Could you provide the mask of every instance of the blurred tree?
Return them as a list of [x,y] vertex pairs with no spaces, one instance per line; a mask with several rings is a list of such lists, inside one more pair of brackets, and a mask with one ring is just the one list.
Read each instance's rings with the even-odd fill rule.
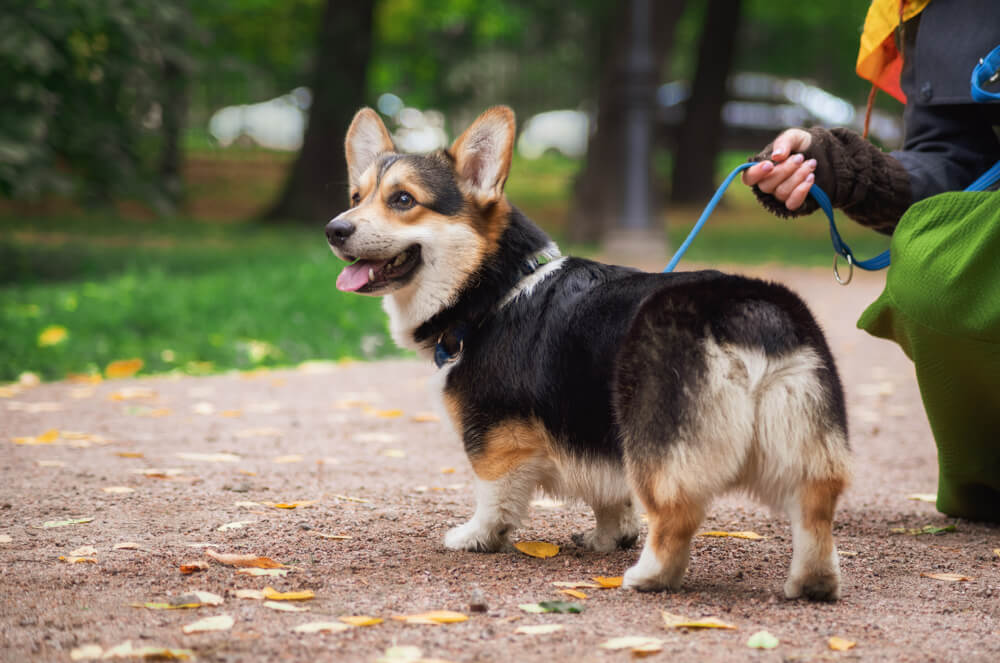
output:
[[[586,162],[576,182],[569,229],[571,240],[581,242],[600,241],[607,230],[615,227],[623,212],[625,187],[621,177],[625,171],[626,119],[627,107],[625,103],[628,91],[622,88],[627,81],[623,75],[629,46],[628,22],[631,16],[618,4],[610,3],[599,18],[599,24],[607,28],[601,34],[600,49],[602,65],[598,93],[597,125],[589,140]],[[651,33],[652,67],[652,82],[660,81],[673,43],[674,32],[685,5],[684,0],[652,1],[649,22]],[[650,95],[645,101],[655,111],[655,95]]]
[[[0,11],[0,88],[5,96],[0,108],[0,195],[34,199],[52,191],[75,195],[87,202],[105,204],[119,197],[142,198],[165,210],[168,203],[154,174],[163,107],[162,66],[167,49],[181,55],[188,17],[175,1],[166,0],[156,3],[131,0],[7,0]],[[173,57],[178,68],[186,65],[182,57]]]
[[717,155],[721,151],[724,128],[722,110],[727,97],[727,81],[732,67],[741,15],[742,0],[708,0],[698,51],[697,68],[692,82],[690,95],[685,105],[685,116],[677,134],[672,175],[671,197],[674,202],[687,203],[708,200],[715,190],[715,170]]
[[313,66],[312,95],[308,122],[302,145],[281,195],[264,217],[273,222],[297,221],[311,223],[325,222],[337,211],[344,208],[347,197],[347,175],[343,149],[344,134],[354,114],[366,99],[368,65],[371,53],[374,0],[328,0],[321,20]]

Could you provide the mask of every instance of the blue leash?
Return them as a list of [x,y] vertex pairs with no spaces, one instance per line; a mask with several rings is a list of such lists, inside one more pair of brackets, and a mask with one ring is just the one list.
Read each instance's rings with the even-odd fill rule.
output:
[[[849,283],[851,276],[841,279],[837,266],[839,258],[845,259],[852,270],[854,266],[869,271],[876,271],[888,267],[890,263],[890,250],[866,260],[859,260],[855,258],[849,246],[843,240],[838,231],[834,220],[832,204],[827,194],[818,186],[814,184],[808,192],[816,201],[828,219],[831,239],[835,251],[834,272],[836,280],[843,285]],[[718,204],[724,193],[738,174],[756,164],[751,161],[737,167],[726,177],[711,199],[685,240],[676,252],[663,272],[667,273],[672,272]],[[966,191],[984,191],[1000,179],[1000,161],[968,187]]]

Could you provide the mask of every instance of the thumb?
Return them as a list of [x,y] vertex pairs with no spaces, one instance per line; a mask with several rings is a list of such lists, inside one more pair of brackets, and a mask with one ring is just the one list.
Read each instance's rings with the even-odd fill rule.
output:
[[784,160],[792,154],[803,152],[808,149],[811,143],[811,135],[806,131],[799,129],[790,129],[785,131],[775,139],[771,155],[771,159],[776,162],[780,162]]

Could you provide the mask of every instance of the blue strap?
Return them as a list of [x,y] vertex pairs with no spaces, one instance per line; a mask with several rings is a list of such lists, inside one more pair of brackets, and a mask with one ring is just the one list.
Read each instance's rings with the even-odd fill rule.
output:
[[[835,224],[833,214],[833,209],[829,198],[821,188],[814,184],[811,188],[809,193],[814,198],[828,218],[831,238],[836,253],[858,267],[871,271],[882,269],[888,266],[890,261],[888,250],[881,254],[868,260],[857,260],[849,247],[840,236]],[[714,211],[720,199],[735,177],[744,170],[757,164],[749,162],[736,167],[725,179],[715,193],[685,240],[675,253],[667,266],[663,271],[667,273],[672,272],[699,232],[709,217]],[[1000,177],[1000,163],[996,169]]]
[[984,83],[997,81],[1000,70],[1000,46],[997,46],[974,67],[971,77],[971,96],[975,102],[986,102],[1000,100],[1000,93],[986,91],[982,87]]

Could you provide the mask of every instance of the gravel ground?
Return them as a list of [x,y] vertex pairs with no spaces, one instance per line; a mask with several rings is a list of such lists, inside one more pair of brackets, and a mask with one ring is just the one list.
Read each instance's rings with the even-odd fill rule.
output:
[[[834,605],[783,600],[780,591],[791,556],[788,523],[740,496],[720,500],[710,511],[704,530],[755,531],[765,540],[697,537],[683,590],[672,594],[639,594],[619,589],[587,590],[582,614],[527,614],[518,604],[565,599],[551,583],[620,575],[636,558],[637,550],[600,555],[575,548],[570,534],[591,527],[591,517],[581,504],[540,504],[516,539],[553,542],[562,548],[557,556],[541,560],[518,553],[480,554],[445,551],[442,535],[472,513],[471,473],[458,440],[442,422],[419,415],[434,408],[426,385],[434,367],[420,361],[390,361],[209,377],[124,379],[94,385],[60,382],[1,395],[0,414],[0,661],[69,661],[73,649],[93,643],[99,652],[124,643],[190,649],[200,661],[373,661],[392,646],[416,645],[425,657],[450,661],[608,661],[629,659],[628,651],[607,651],[597,646],[612,637],[639,635],[662,639],[661,660],[695,661],[785,660],[1000,661],[1000,535],[998,528],[948,518],[908,495],[936,490],[935,451],[910,364],[896,347],[855,330],[854,320],[881,288],[881,276],[861,274],[849,288],[837,287],[828,271],[760,267],[751,271],[787,283],[806,297],[827,331],[847,389],[856,477],[839,510],[835,532],[842,555],[843,599]],[[205,550],[266,556],[293,567],[286,577],[249,577],[208,558]],[[258,600],[236,598],[236,590],[270,587],[283,591],[313,590],[301,613],[274,611]],[[387,618],[384,624],[324,634],[298,634],[290,629],[306,622],[334,620],[346,614]],[[132,603],[161,602],[195,589],[223,596],[223,606],[164,610],[132,607]],[[739,627],[735,630],[664,629],[661,610],[694,618],[715,617]],[[417,626],[388,618],[432,610],[454,610],[471,616],[466,622]],[[185,635],[181,626],[221,613],[235,618],[228,631]],[[781,643],[771,651],[750,649],[746,640],[758,630],[769,630]],[[38,436],[51,428],[63,432],[52,444],[15,445],[12,437]],[[545,635],[515,634],[518,626],[561,623],[563,630]],[[892,530],[954,525],[957,531],[916,536]],[[87,545],[96,563],[59,561]],[[193,559],[208,562],[206,570],[183,576],[178,566]],[[848,652],[829,649],[831,635],[857,642]],[[970,580],[949,583],[921,573],[965,574]],[[87,523],[45,528],[46,521],[93,518]],[[266,505],[315,500],[290,510]],[[114,549],[127,541],[139,549]]]

